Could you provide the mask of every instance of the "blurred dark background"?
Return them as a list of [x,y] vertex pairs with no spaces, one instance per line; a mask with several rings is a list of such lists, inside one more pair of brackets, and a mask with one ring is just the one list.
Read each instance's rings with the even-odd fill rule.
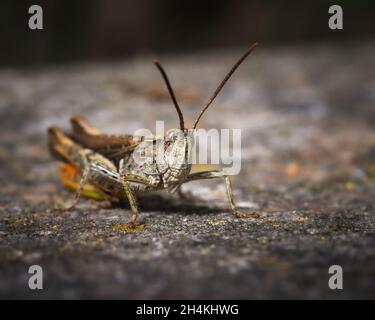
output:
[[[143,0],[132,1],[128,0],[82,0],[78,1],[60,0],[2,0],[1,5],[0,34],[1,38],[0,65],[33,65],[79,61],[118,59],[129,57],[142,53],[175,53],[235,46],[243,46],[256,40],[267,45],[293,42],[336,41],[373,36],[375,32],[374,16],[375,8],[375,1],[371,0],[354,1],[300,0],[279,1],[275,0],[256,1],[224,0],[209,1]],[[328,7],[333,4],[343,5],[344,15],[344,30],[331,31],[328,27]],[[44,30],[31,31],[28,27],[28,7],[33,4],[42,5],[44,16]]]

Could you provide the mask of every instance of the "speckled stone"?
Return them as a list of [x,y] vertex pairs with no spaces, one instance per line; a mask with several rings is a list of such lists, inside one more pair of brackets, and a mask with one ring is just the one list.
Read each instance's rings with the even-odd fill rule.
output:
[[[59,182],[56,162],[50,158],[45,146],[45,130],[51,124],[67,127],[70,114],[83,114],[99,128],[109,133],[131,133],[142,127],[154,130],[154,120],[165,120],[170,128],[178,126],[177,118],[159,75],[149,60],[141,58],[117,64],[77,65],[31,70],[0,69],[0,298],[176,298],[370,298],[375,296],[375,111],[375,59],[375,43],[365,42],[361,44],[331,46],[319,45],[272,48],[260,47],[241,67],[200,124],[207,128],[242,128],[242,171],[233,180],[235,195],[243,210],[258,213],[247,219],[236,219],[229,213],[223,184],[219,182],[196,182],[185,186],[195,200],[182,201],[176,197],[163,194],[149,195],[140,200],[142,212],[139,221],[145,228],[132,233],[115,226],[128,222],[131,213],[127,204],[108,205],[85,199],[72,211],[59,214],[51,209],[68,204],[73,197]],[[240,52],[228,52],[174,57],[161,57],[171,77],[188,123],[192,124],[201,107]],[[44,291],[28,290],[28,267],[33,264],[42,265],[44,272]],[[344,269],[344,291],[332,291],[328,288],[329,266],[339,264]]]

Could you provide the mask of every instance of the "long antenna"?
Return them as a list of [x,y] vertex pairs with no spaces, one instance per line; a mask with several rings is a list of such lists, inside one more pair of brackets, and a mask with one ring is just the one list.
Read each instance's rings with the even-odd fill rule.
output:
[[200,113],[196,121],[195,122],[193,129],[196,129],[197,125],[200,120],[202,116],[212,103],[215,99],[226,83],[232,75],[240,65],[255,48],[258,44],[259,43],[254,43],[244,54],[233,66],[231,69],[219,85],[212,96],[209,101]]
[[183,130],[184,130],[184,120],[183,115],[179,106],[176,98],[170,83],[166,73],[162,66],[161,65],[157,60],[154,60],[154,63],[160,72],[164,80],[174,105],[177,111],[180,123],[180,129]]

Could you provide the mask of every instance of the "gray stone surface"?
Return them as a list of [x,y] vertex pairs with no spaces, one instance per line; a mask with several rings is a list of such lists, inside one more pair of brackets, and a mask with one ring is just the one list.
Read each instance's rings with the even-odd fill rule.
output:
[[[45,144],[45,129],[53,123],[67,128],[69,115],[80,113],[101,129],[113,133],[131,133],[141,127],[153,129],[155,120],[165,120],[170,128],[177,126],[177,119],[159,75],[147,57],[121,63],[90,65],[74,65],[22,70],[0,70],[0,297],[5,298],[284,298],[374,298],[375,290],[375,189],[375,93],[375,43],[364,42],[339,45],[318,45],[257,49],[236,74],[202,122],[206,128],[242,128],[242,172],[232,180],[236,197],[243,210],[258,213],[249,219],[235,219],[228,213],[224,185],[219,182],[198,182],[185,186],[196,197],[195,201],[182,202],[177,197],[163,194],[147,196],[140,200],[142,211],[139,222],[145,224],[144,231],[128,233],[115,227],[129,221],[130,211],[127,204],[109,207],[92,200],[83,199],[75,210],[59,215],[51,208],[67,205],[73,195],[62,187],[57,174],[57,163],[49,157]],[[186,117],[191,125],[205,101],[240,51],[211,53],[205,52],[176,57],[161,57],[170,75]],[[27,286],[29,265],[38,264],[45,268],[44,291],[30,291]],[[344,291],[328,290],[328,267],[334,264],[342,265],[344,272]]]

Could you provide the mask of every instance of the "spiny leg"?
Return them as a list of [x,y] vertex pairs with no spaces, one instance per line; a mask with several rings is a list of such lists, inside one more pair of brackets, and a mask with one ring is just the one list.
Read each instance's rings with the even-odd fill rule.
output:
[[[101,155],[94,153],[87,149],[82,149],[79,153],[81,168],[81,176],[79,186],[76,191],[74,202],[67,210],[74,208],[78,202],[83,191],[88,182],[90,183],[106,196],[107,204],[108,206],[108,201],[115,199],[116,195],[121,193],[123,189],[123,185],[121,181],[120,176],[113,164]],[[112,193],[113,197],[109,194],[106,194],[106,192]]]
[[185,200],[189,199],[188,198],[188,197],[182,190],[181,186],[179,186],[177,190],[177,193],[180,198],[180,199]]
[[128,200],[132,211],[131,221],[130,223],[131,225],[135,225],[139,212],[136,199],[130,187],[129,183],[126,179],[125,177],[121,177],[121,182],[122,184]]
[[186,182],[197,180],[210,179],[216,179],[218,178],[225,179],[226,184],[226,188],[227,194],[232,212],[235,217],[242,218],[247,217],[247,215],[243,213],[240,212],[236,207],[234,199],[232,186],[231,181],[229,176],[225,174],[222,170],[216,170],[212,171],[207,171],[194,173],[189,175],[188,178]]
[[[145,189],[147,188],[156,190],[159,185],[159,179],[148,179],[144,177],[126,172],[123,172],[120,176],[120,178],[122,185],[130,204],[132,212],[131,225],[134,226],[139,212],[135,195],[129,184],[131,182],[138,184],[140,189]],[[122,170],[120,166],[120,171]]]
[[236,217],[241,218],[247,217],[247,215],[239,211],[236,207],[234,199],[232,185],[231,180],[229,176],[225,176],[226,187],[227,193],[231,208],[232,212]]
[[70,206],[65,209],[62,210],[64,211],[68,211],[73,209],[78,203],[82,192],[84,187],[88,181],[88,179],[90,171],[90,166],[87,161],[86,159],[85,161],[86,163],[83,169],[82,174],[79,185],[79,187],[76,192],[75,195],[73,202]]
[[89,167],[86,167],[83,171],[80,180],[78,189],[76,190],[74,198],[72,204],[66,207],[61,208],[57,208],[52,211],[54,211],[60,213],[64,213],[69,211],[75,208],[78,203],[81,196],[81,194],[85,186],[88,181],[89,171],[90,173]]
[[182,189],[181,184],[177,189],[177,191],[176,189],[178,195],[181,200],[185,201],[189,201],[194,200],[195,197],[193,195],[190,191],[182,191]]

